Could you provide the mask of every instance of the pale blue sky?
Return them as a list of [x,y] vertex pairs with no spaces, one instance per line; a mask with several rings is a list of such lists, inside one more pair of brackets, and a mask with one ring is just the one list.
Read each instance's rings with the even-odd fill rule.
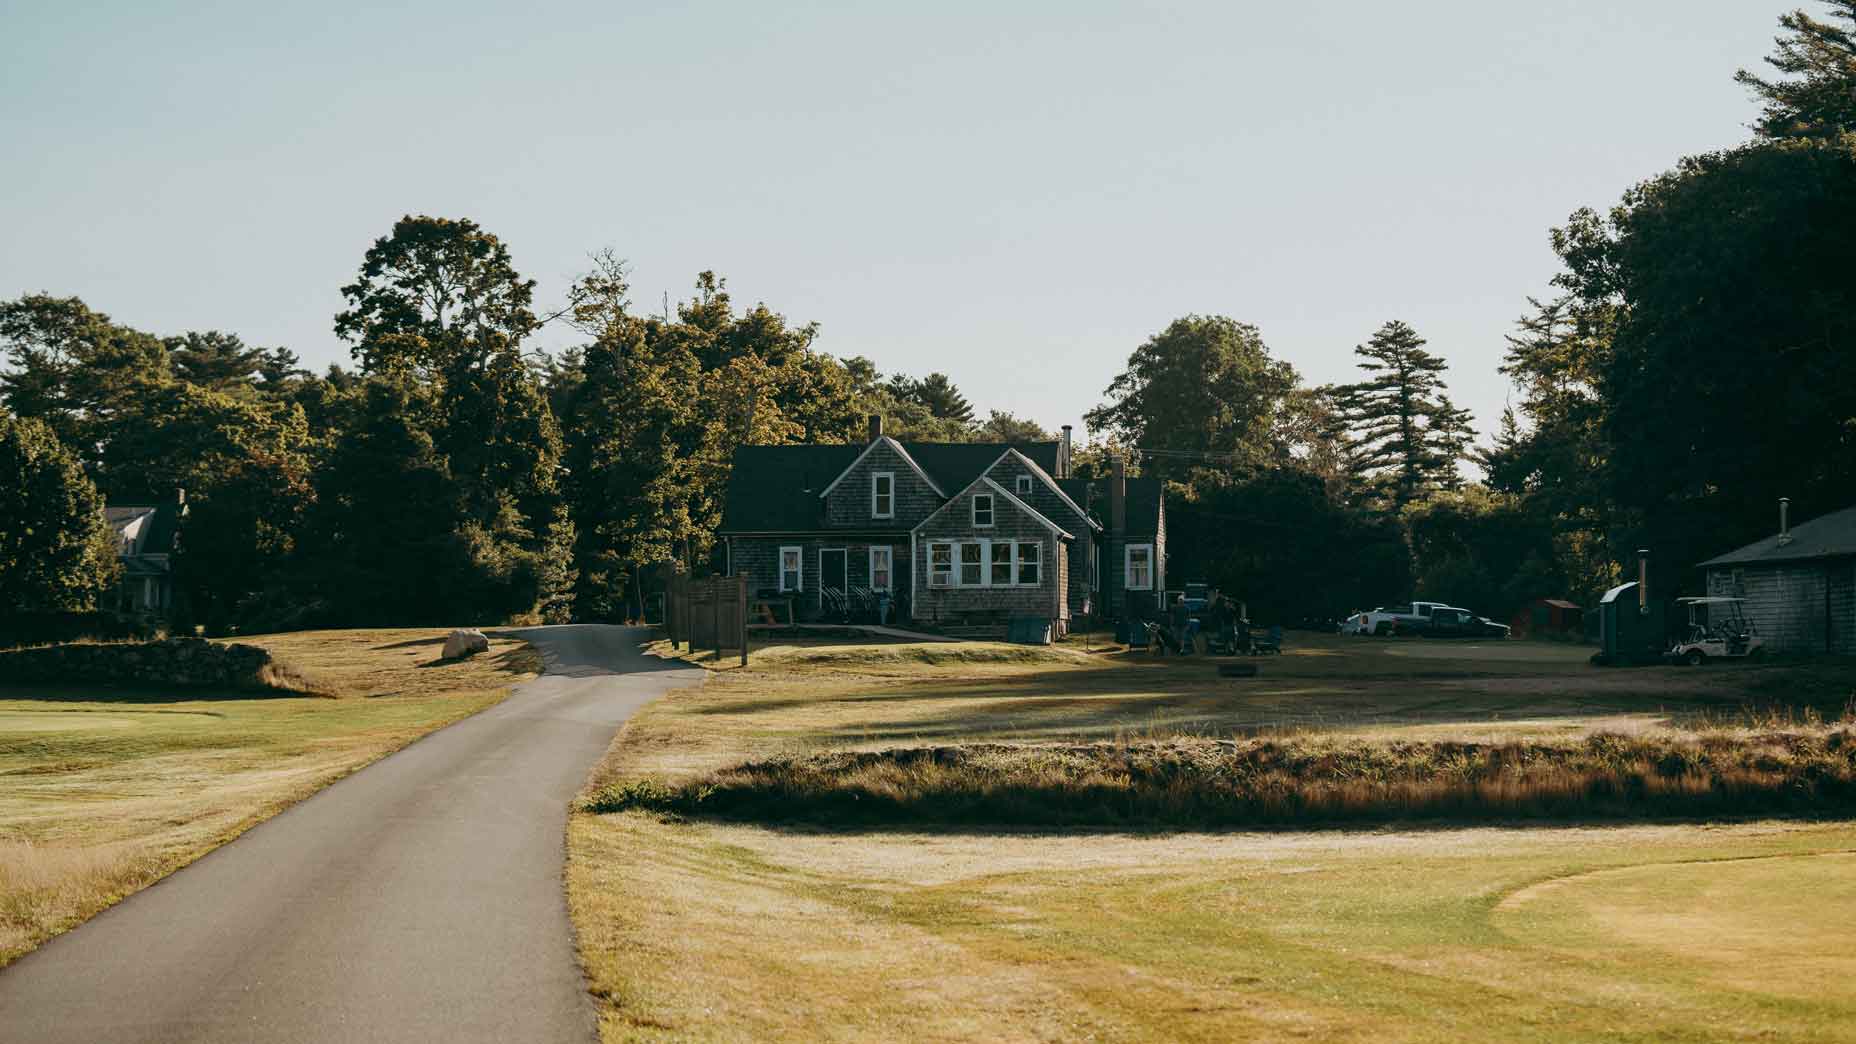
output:
[[1495,0],[1406,3],[481,4],[305,5],[0,2],[0,293],[74,293],[120,320],[161,334],[214,327],[294,349],[318,368],[347,356],[329,326],[366,247],[405,212],[471,217],[503,238],[549,309],[594,249],[610,246],[631,262],[640,307],[685,295],[699,269],[717,269],[737,298],[822,324],[822,350],[870,356],[883,371],[947,371],[979,408],[1006,408],[1053,426],[1080,418],[1141,340],[1185,312],[1223,313],[1258,325],[1271,348],[1313,381],[1349,379],[1352,348],[1389,317],[1410,321],[1452,365],[1457,397],[1489,431],[1509,391],[1495,369],[1512,322],[1555,269],[1545,232],[1579,205],[1604,206],[1681,155],[1741,142],[1756,108],[1730,76],[1768,53],[1785,0]]

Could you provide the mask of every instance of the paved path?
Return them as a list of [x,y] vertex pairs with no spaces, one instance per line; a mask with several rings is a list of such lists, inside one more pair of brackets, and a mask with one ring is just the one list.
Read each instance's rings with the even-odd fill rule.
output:
[[545,653],[548,673],[487,711],[446,728],[336,784],[0,972],[0,1041],[101,1042],[592,1041],[596,1018],[574,958],[562,884],[566,808],[621,721],[667,689],[699,680],[702,672],[638,654],[642,630],[576,624],[517,631]]

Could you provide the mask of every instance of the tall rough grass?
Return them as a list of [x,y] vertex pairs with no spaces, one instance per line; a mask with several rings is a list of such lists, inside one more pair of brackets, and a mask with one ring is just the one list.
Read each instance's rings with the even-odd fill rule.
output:
[[1856,809],[1856,728],[1841,726],[1785,730],[1636,735],[1602,733],[1568,741],[1424,742],[1298,738],[1145,740],[1060,746],[989,744],[797,755],[743,764],[675,785],[637,779],[603,788],[583,806],[594,813],[638,809],[670,814],[771,822],[811,822],[824,825],[949,824],[1020,826],[1206,827],[1353,821],[1727,815]]

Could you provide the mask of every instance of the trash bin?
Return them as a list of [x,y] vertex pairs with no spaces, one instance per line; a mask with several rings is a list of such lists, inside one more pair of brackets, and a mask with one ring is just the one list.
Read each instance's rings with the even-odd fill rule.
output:
[[879,626],[887,626],[889,622],[889,617],[891,606],[891,595],[887,592],[879,592],[876,599],[876,608],[877,622]]
[[1049,645],[1052,640],[1052,628],[1049,618],[1022,616],[1010,618],[1008,625],[1008,641],[1018,644]]

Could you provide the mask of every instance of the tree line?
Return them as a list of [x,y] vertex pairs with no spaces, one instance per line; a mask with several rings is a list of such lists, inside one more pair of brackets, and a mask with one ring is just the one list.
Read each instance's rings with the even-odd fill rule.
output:
[[[689,299],[654,314],[633,307],[625,263],[599,253],[556,310],[541,312],[503,241],[468,220],[409,215],[367,249],[333,325],[353,359],[315,375],[287,348],[257,348],[218,330],[161,337],[120,324],[76,298],[30,293],[0,307],[0,611],[94,606],[115,581],[116,553],[98,508],[187,490],[190,515],[176,566],[184,619],[213,631],[323,625],[635,617],[654,565],[705,562],[735,445],[859,441],[871,413],[902,439],[1032,441],[1051,437],[1037,423],[996,411],[983,418],[945,375],[881,374],[869,360],[816,350],[817,327],[734,302],[719,275],[700,273]],[[1395,319],[1361,336],[1357,381],[1311,386],[1246,323],[1216,314],[1181,317],[1136,348],[1086,419],[1093,441],[1076,457],[1079,473],[1101,474],[1111,453],[1169,484],[1170,575],[1211,580],[1273,618],[1328,615],[1417,594],[1503,615],[1535,596],[1596,597],[1640,545],[1682,565],[1769,533],[1775,499],[1790,495],[1805,516],[1847,505],[1856,466],[1856,290],[1856,0],[1836,0],[1827,20],[1787,13],[1768,75],[1737,74],[1764,106],[1748,143],[1681,161],[1602,212],[1583,207],[1548,235],[1560,262],[1551,299],[1531,301],[1499,352],[1516,395],[1489,445],[1473,446],[1473,419],[1450,399],[1445,364],[1414,327]],[[540,329],[559,322],[577,333],[576,345],[553,356],[534,347]]]

